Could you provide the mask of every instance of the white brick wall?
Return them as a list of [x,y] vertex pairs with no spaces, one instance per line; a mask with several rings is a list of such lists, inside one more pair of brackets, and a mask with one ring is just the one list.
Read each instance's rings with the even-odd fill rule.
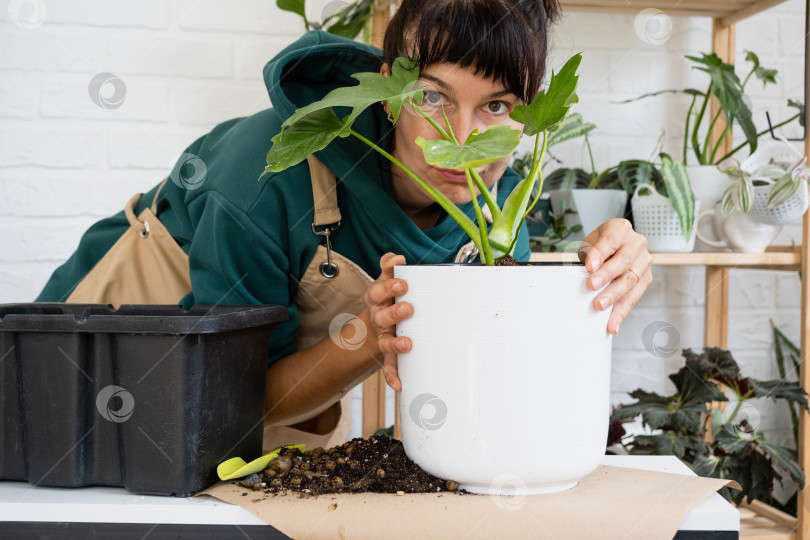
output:
[[[48,11],[42,24],[30,29],[19,28],[9,17],[7,0],[0,11],[0,229],[0,302],[32,301],[54,268],[73,251],[82,232],[98,218],[118,211],[131,194],[151,188],[166,172],[184,147],[222,120],[259,111],[268,104],[260,74],[265,62],[304,30],[297,17],[278,11],[270,0],[145,0],[136,3],[74,0],[68,3],[44,0]],[[662,88],[704,87],[704,77],[681,57],[711,49],[709,19],[672,17],[672,35],[662,46],[645,43],[634,32],[634,15],[567,14],[556,32],[550,65],[558,66],[572,52],[584,51],[578,111],[599,127],[591,139],[599,170],[622,159],[648,157],[662,128],[667,127],[667,151],[679,156],[682,124],[688,98],[670,94],[620,106],[616,102]],[[666,377],[680,365],[680,355],[663,358],[647,353],[640,338],[649,323],[663,320],[673,326],[682,347],[700,348],[703,337],[703,268],[655,268],[655,282],[614,341],[613,400],[619,402],[636,386],[665,393],[672,387]],[[794,274],[736,271],[732,272],[730,347],[745,369],[756,377],[775,376],[769,320],[773,319],[791,338],[798,339],[798,278]],[[747,48],[758,53],[764,65],[780,69],[780,86],[762,91],[753,81],[749,86],[757,124],[764,127],[766,108],[776,120],[788,113],[783,104],[789,96],[801,100],[803,88],[802,25],[803,1],[792,0],[739,24],[736,42],[739,66]],[[88,93],[89,80],[101,72],[113,73],[126,84],[126,97],[121,107],[109,110],[93,104]],[[789,422],[783,410],[757,403],[763,412],[762,426],[780,439],[789,435]],[[581,146],[573,143],[554,151],[570,165],[587,166]],[[779,235],[781,244],[801,240],[795,224]],[[326,1],[310,3],[308,13],[316,20]],[[784,134],[798,136],[796,128]]]

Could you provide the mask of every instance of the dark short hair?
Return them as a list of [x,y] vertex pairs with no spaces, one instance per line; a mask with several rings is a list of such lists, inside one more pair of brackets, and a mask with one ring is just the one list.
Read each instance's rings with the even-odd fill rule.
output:
[[472,67],[476,73],[502,82],[507,89],[528,103],[538,91],[545,75],[549,25],[560,16],[559,0],[403,0],[389,24],[384,37],[383,60],[390,65],[396,57],[419,55],[420,70],[437,63],[453,63],[465,68]]

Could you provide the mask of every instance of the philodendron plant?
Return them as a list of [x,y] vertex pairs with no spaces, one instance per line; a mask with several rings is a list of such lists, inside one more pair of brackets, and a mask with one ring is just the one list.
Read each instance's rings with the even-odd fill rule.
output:
[[[283,170],[305,160],[310,154],[322,150],[338,137],[356,137],[396,165],[440,205],[464,230],[477,247],[484,265],[492,265],[513,253],[521,224],[540,196],[532,198],[532,192],[541,193],[543,178],[540,166],[548,144],[549,135],[565,118],[571,105],[579,100],[575,92],[578,79],[576,72],[582,57],[579,53],[569,59],[558,73],[553,73],[548,87],[540,91],[529,105],[517,105],[509,117],[524,125],[523,133],[535,137],[533,156],[528,175],[513,189],[501,209],[477,171],[477,167],[492,163],[512,154],[520,142],[521,131],[505,125],[493,125],[483,132],[475,130],[463,141],[458,140],[447,117],[443,113],[443,126],[421,107],[423,90],[415,86],[419,75],[417,59],[397,58],[393,63],[390,77],[368,72],[353,74],[359,85],[334,89],[319,101],[299,109],[283,123],[281,131],[272,139],[273,145],[267,156],[267,167],[262,175]],[[409,107],[433,126],[439,138],[428,140],[418,137],[414,142],[422,148],[427,164],[447,169],[464,170],[475,211],[477,224],[441,193],[418,176],[394,156],[352,128],[353,123],[366,108],[381,102],[389,103],[394,123],[398,121],[403,107]],[[482,195],[493,219],[490,231],[476,196],[476,188]],[[342,118],[337,117],[334,107],[346,107],[352,110]]]

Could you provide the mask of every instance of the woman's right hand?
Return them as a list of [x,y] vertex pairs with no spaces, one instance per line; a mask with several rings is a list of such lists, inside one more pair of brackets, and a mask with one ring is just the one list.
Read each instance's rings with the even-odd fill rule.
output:
[[379,348],[384,357],[383,373],[388,385],[396,391],[401,391],[401,383],[398,376],[397,363],[397,354],[411,351],[411,340],[405,336],[396,337],[396,324],[410,317],[413,312],[412,306],[406,302],[399,302],[395,304],[394,298],[403,294],[407,291],[407,283],[403,280],[394,278],[393,267],[397,265],[402,265],[406,263],[404,256],[388,252],[380,258],[381,276],[371,284],[366,293],[364,299],[368,309],[369,319],[373,325]]

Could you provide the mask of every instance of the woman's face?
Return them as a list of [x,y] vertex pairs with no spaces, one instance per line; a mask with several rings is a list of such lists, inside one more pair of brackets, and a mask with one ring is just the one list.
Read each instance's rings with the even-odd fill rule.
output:
[[[509,117],[515,106],[522,103],[521,99],[506,89],[501,82],[474,74],[473,68],[462,68],[455,64],[443,64],[431,65],[421,72],[416,86],[425,90],[421,107],[432,116],[435,121],[446,130],[442,112],[443,107],[458,142],[464,142],[473,130],[485,131],[490,125],[505,124],[518,129],[524,127]],[[403,107],[395,127],[395,146],[393,154],[424,181],[438,190],[454,204],[464,204],[470,202],[471,198],[464,171],[442,169],[430,165],[426,162],[421,148],[414,143],[415,139],[420,136],[427,140],[442,138],[429,122],[415,111]],[[403,208],[417,210],[428,206],[436,202],[397,166],[392,166],[392,178],[398,202]],[[508,156],[496,162],[477,168],[486,185],[491,188],[502,175],[510,160]],[[388,71],[384,65],[383,74]]]

